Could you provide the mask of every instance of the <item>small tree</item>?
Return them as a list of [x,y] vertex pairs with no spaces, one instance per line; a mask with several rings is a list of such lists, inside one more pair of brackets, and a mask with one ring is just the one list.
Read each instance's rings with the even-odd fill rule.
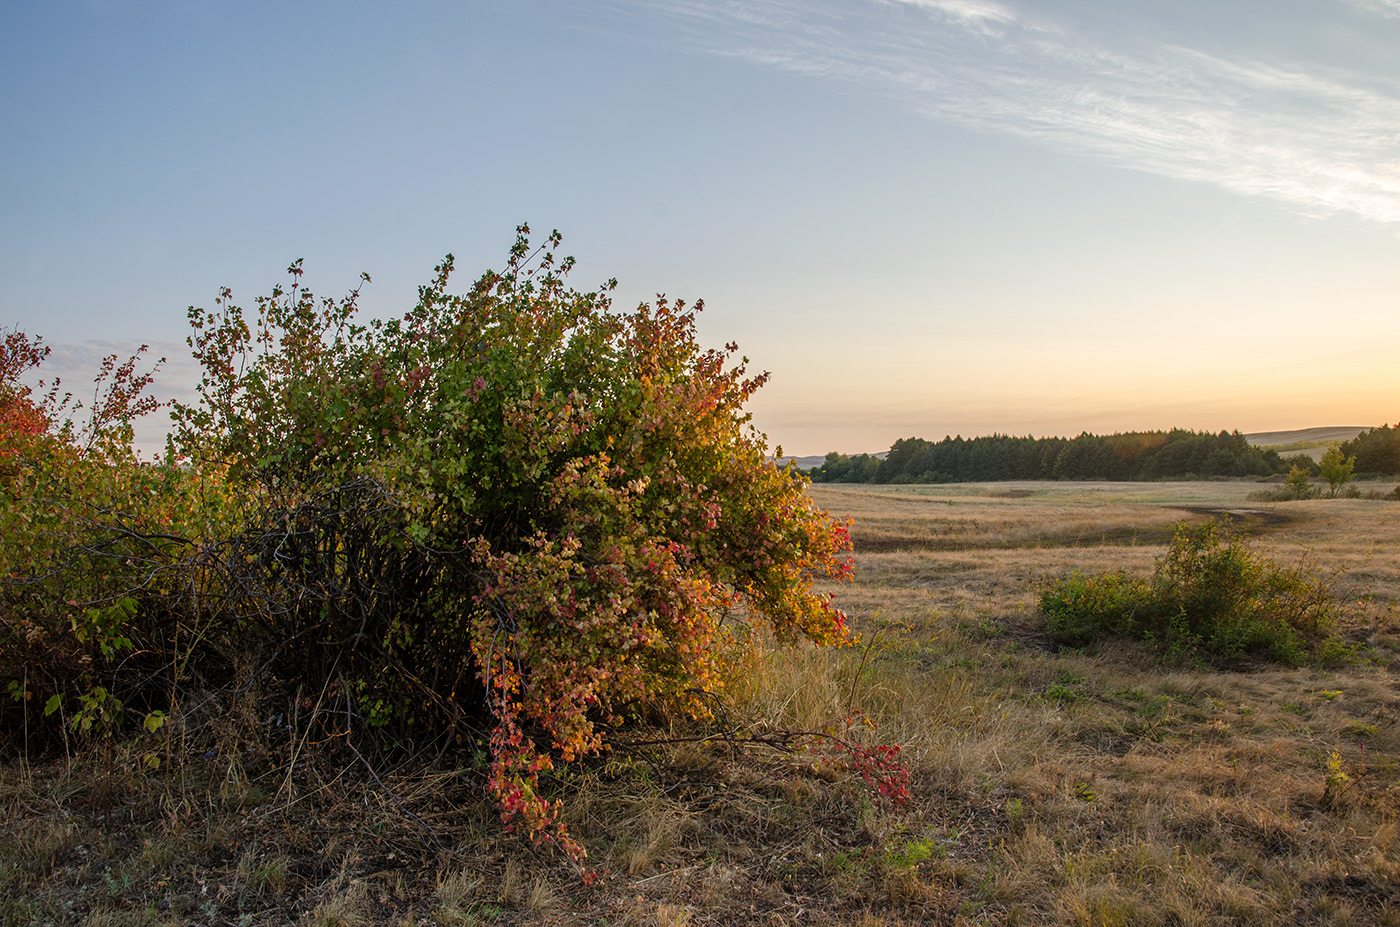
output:
[[1312,483],[1308,471],[1294,464],[1285,478],[1282,498],[1299,500],[1315,498],[1316,490]]
[[1355,456],[1345,458],[1340,448],[1334,447],[1329,449],[1324,453],[1319,462],[1319,470],[1321,478],[1329,484],[1329,498],[1335,498],[1341,486],[1352,479],[1355,462]]
[[1283,458],[1283,463],[1287,465],[1292,469],[1295,468],[1303,470],[1309,476],[1316,476],[1318,473],[1318,462],[1305,452],[1299,452]]

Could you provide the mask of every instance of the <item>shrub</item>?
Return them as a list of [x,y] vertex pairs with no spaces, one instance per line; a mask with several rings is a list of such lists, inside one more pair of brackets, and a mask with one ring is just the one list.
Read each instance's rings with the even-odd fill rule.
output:
[[211,494],[199,487],[203,474],[193,468],[144,463],[131,451],[132,418],[155,410],[156,402],[144,393],[155,372],[138,370],[144,348],[125,362],[106,357],[95,379],[94,401],[89,408],[59,393],[57,383],[38,396],[21,379],[37,370],[49,352],[40,340],[16,331],[7,333],[0,347],[0,571],[0,681],[9,697],[0,702],[0,731],[40,749],[64,732],[42,722],[48,716],[76,731],[102,736],[122,728],[130,705],[147,712],[168,705],[174,640],[180,635],[179,612],[195,577],[189,562]]
[[1116,572],[1089,577],[1078,575],[1050,584],[1041,592],[1040,607],[1052,636],[1063,643],[1080,644],[1104,635],[1119,635],[1150,641],[1172,655],[1198,654],[1226,658],[1254,654],[1297,665],[1309,656],[1328,656],[1336,652],[1335,627],[1338,613],[1330,582],[1299,568],[1282,568],[1249,550],[1243,540],[1213,521],[1197,526],[1179,525],[1168,553],[1158,561],[1151,581]]
[[1283,491],[1287,498],[1299,500],[1314,498],[1317,494],[1317,490],[1310,481],[1310,474],[1303,469],[1296,466],[1291,468],[1284,481]]
[[1302,470],[1307,476],[1314,477],[1318,476],[1320,471],[1319,462],[1306,452],[1299,452],[1283,458],[1284,463],[1292,469]]
[[1248,497],[1251,501],[1291,501],[1312,499],[1318,497],[1318,489],[1311,482],[1308,471],[1295,464],[1286,476],[1282,486],[1276,489],[1250,493]]
[[773,463],[742,407],[768,375],[748,376],[734,346],[703,351],[695,340],[695,308],[662,298],[629,312],[613,312],[606,293],[574,291],[564,283],[573,259],[556,260],[557,234],[533,251],[523,226],[503,272],[488,272],[464,295],[449,294],[450,254],[403,317],[358,323],[356,290],[343,300],[318,300],[301,286],[301,263],[291,266],[291,285],[259,300],[251,319],[223,290],[213,311],[191,308],[191,345],[204,370],[199,405],[178,407],[177,447],[187,458],[223,468],[255,514],[219,548],[220,599],[270,652],[270,672],[333,696],[357,731],[423,740],[468,736],[475,722],[489,727],[490,786],[508,825],[577,854],[551,803],[540,796],[540,772],[601,748],[605,730],[650,705],[706,718],[725,655],[753,623],[767,624],[781,641],[845,642],[845,616],[812,586],[817,576],[844,578],[851,569],[847,529],[812,506],[803,481]]
[[1091,576],[1075,574],[1043,590],[1040,599],[1040,607],[1052,636],[1061,643],[1080,645],[1106,633],[1115,632],[1143,636],[1134,632],[1140,614],[1145,614],[1151,605],[1152,593],[1149,581],[1118,571]]
[[355,290],[342,300],[318,300],[301,285],[301,265],[248,315],[222,290],[213,311],[190,308],[191,346],[203,369],[199,403],[175,408],[177,427],[164,463],[142,463],[131,450],[131,419],[152,409],[136,359],[104,362],[94,405],[82,425],[55,389],[38,398],[21,383],[47,353],[39,342],[11,332],[0,346],[0,681],[7,691],[0,713],[10,733],[90,736],[156,730],[196,685],[232,696],[233,666],[243,666],[239,691],[298,692],[325,742],[405,750],[485,739],[490,789],[508,825],[580,856],[541,789],[540,773],[603,747],[605,733],[630,718],[659,710],[709,718],[726,664],[762,624],[781,641],[847,642],[846,618],[814,581],[851,575],[848,528],[814,507],[795,472],[776,466],[743,407],[768,375],[749,376],[735,346],[704,351],[695,340],[695,308],[662,298],[626,313],[612,310],[605,288],[584,294],[564,284],[573,261],[554,259],[557,235],[533,251],[523,227],[503,272],[486,274],[464,295],[449,294],[450,255],[404,317],[360,324]]

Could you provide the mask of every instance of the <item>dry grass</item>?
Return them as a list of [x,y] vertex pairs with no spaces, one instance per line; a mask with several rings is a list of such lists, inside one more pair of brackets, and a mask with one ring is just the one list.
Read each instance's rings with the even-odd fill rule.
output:
[[[1266,515],[1243,499],[1245,484],[1059,485],[937,487],[813,488],[821,504],[857,518],[858,611],[872,628],[900,628],[898,642],[884,647],[871,702],[919,769],[947,792],[987,790],[1016,801],[1019,830],[968,863],[983,900],[1019,917],[1054,923],[1399,923],[1395,821],[1400,793],[1400,699],[1391,667],[1397,640],[1394,604],[1400,588],[1400,520],[1389,503],[1341,500],[1269,506]],[[1349,636],[1372,645],[1368,659],[1333,670],[1252,666],[1234,671],[1165,665],[1141,648],[1122,643],[1087,652],[1055,652],[1041,636],[1033,605],[1037,579],[1112,568],[1148,572],[1171,522],[1209,510],[1229,511],[1259,532],[1257,548],[1282,562],[1339,572],[1338,591],[1351,602]],[[975,551],[949,539],[986,537]]]
[[[358,765],[271,744],[254,719],[226,720],[219,754],[199,752],[156,773],[111,752],[45,764],[0,767],[0,924],[608,924],[612,925],[1199,924],[1400,924],[1400,688],[1397,684],[1400,505],[1361,499],[1249,504],[1250,483],[1010,484],[921,487],[813,487],[814,497],[834,513],[854,515],[859,580],[836,590],[864,639],[845,651],[759,647],[729,679],[729,729],[750,741],[743,747],[684,724],[635,735],[655,743],[616,750],[555,780],[573,831],[589,848],[597,879],[586,885],[566,863],[503,835],[473,769],[408,767],[367,782]],[[1150,571],[1177,520],[1234,511],[1266,555],[1332,573],[1349,607],[1348,637],[1365,648],[1359,660],[1337,668],[1171,664],[1131,642],[1057,650],[1034,611],[1038,583],[1077,569]],[[827,741],[793,752],[772,735],[779,730],[830,730],[857,744],[898,743],[912,774],[912,802],[896,808],[875,799]]]

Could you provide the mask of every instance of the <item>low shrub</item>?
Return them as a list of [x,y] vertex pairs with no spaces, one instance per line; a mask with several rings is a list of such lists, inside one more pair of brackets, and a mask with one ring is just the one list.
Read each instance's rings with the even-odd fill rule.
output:
[[1264,490],[1249,494],[1248,499],[1252,501],[1294,501],[1318,498],[1319,488],[1312,484],[1309,472],[1303,468],[1295,464],[1285,478],[1282,485],[1276,489]]
[[1041,592],[1040,607],[1052,636],[1060,642],[1076,646],[1102,636],[1119,635],[1152,642],[1172,656],[1201,655],[1223,658],[1257,655],[1296,665],[1310,658],[1329,658],[1342,652],[1335,634],[1338,613],[1331,578],[1318,576],[1302,567],[1284,568],[1250,550],[1243,539],[1216,522],[1178,526],[1169,552],[1158,562],[1150,580],[1117,571],[1088,576],[1077,574],[1049,585]]
[[1093,576],[1075,574],[1042,591],[1040,606],[1052,635],[1062,644],[1080,645],[1109,632],[1130,633],[1126,629],[1134,627],[1140,614],[1146,613],[1152,599],[1151,583],[1118,570]]

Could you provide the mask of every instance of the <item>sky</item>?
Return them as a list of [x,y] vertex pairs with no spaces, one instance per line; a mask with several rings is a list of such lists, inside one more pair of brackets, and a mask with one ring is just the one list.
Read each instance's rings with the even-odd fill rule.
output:
[[[1185,0],[1163,5],[1103,0],[486,0],[471,2],[10,0],[0,11],[0,326],[18,326],[53,347],[48,370],[80,393],[103,355],[147,343],[168,359],[159,379],[161,395],[188,395],[198,373],[184,351],[187,306],[209,306],[223,285],[246,305],[276,285],[299,257],[317,294],[342,295],[367,271],[364,312],[385,318],[405,312],[443,254],[455,254],[461,290],[485,269],[502,266],[517,224],[561,232],[581,290],[616,276],[621,308],[659,294],[706,302],[699,333],[715,347],[731,340],[772,380],[752,402],[755,423],[788,454],[879,452],[899,438],[1004,433],[1044,436],[1175,427],[1253,431],[1396,422],[1400,409],[1400,0]],[[141,429],[147,447],[160,440],[156,423]]]

